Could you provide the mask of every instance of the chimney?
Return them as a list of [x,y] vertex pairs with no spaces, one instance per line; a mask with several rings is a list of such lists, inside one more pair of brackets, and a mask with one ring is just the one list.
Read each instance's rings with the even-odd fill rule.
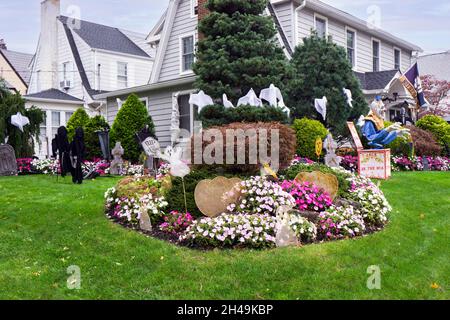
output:
[[4,40],[5,39],[0,39],[0,49],[5,50],[7,50],[7,46]]
[[[208,1],[209,0],[198,0],[198,22],[200,22],[205,16],[209,14],[209,12],[206,8],[205,6]],[[199,32],[198,36],[199,40],[202,40],[204,36]]]
[[40,88],[42,91],[54,88],[58,89],[58,21],[57,19],[60,15],[60,0],[45,0],[41,2],[41,29],[39,45],[40,43],[40,81]]

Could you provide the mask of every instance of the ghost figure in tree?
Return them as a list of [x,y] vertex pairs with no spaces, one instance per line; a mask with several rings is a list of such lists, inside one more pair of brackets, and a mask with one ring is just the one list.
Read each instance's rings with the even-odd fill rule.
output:
[[198,106],[198,112],[201,112],[202,109],[207,106],[215,104],[212,98],[210,96],[205,94],[204,91],[201,91],[197,94],[191,94],[190,97],[189,102],[190,104]]
[[11,124],[17,127],[20,131],[24,132],[23,127],[30,124],[29,118],[25,116],[23,116],[19,111],[17,114],[12,116],[11,119]]
[[258,98],[254,90],[252,89],[250,89],[246,96],[243,97],[238,100],[238,106],[244,105],[248,105],[256,107],[263,107],[262,100]]
[[327,105],[328,101],[326,97],[325,96],[321,99],[315,99],[314,105],[315,103],[315,108],[317,111],[317,112],[321,114],[324,121],[326,120],[327,109]]
[[375,149],[381,149],[393,141],[398,137],[403,136],[409,136],[410,138],[410,133],[408,129],[402,128],[400,123],[396,123],[386,128],[385,129],[384,122],[384,118],[382,115],[384,111],[384,105],[382,101],[380,96],[377,96],[370,106],[370,110],[369,114],[365,117],[361,116],[358,122],[358,124],[361,128],[363,134],[367,139],[371,147]]
[[270,106],[275,107],[281,108],[283,111],[287,113],[288,117],[290,117],[290,109],[286,107],[282,94],[280,89],[273,84],[271,84],[269,88],[263,89],[260,94],[260,99],[269,102]]

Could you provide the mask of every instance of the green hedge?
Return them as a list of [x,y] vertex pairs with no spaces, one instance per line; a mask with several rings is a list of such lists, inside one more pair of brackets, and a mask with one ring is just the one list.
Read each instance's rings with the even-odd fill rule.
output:
[[297,155],[303,157],[313,160],[317,159],[315,148],[316,150],[315,144],[318,137],[324,140],[328,134],[328,130],[324,126],[322,123],[316,120],[312,120],[307,118],[293,120],[294,122],[292,128],[295,130],[297,139]]

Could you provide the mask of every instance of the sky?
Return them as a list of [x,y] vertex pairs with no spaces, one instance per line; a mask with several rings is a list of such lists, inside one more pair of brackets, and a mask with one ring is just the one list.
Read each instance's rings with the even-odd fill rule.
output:
[[[435,53],[450,50],[450,2],[446,0],[324,0],[322,1],[362,19],[376,22],[381,28],[423,48],[426,53]],[[80,12],[81,19],[120,28],[143,33],[148,33],[167,7],[170,0],[61,0],[61,11],[63,15],[71,15],[74,9]],[[5,39],[9,49],[23,52],[34,53],[38,41],[40,25],[40,0],[0,0],[0,38]]]

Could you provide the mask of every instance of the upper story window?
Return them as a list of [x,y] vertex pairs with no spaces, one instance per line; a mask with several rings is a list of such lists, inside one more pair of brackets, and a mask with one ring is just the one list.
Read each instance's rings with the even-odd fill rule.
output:
[[380,71],[380,42],[376,40],[373,40],[372,42],[373,56],[373,71],[376,72]]
[[191,0],[191,16],[193,17],[198,15],[198,11],[199,7],[198,4],[198,0]]
[[401,50],[395,48],[394,51],[394,69],[400,70],[401,68]]
[[117,65],[117,84],[118,88],[122,89],[123,88],[127,88],[128,86],[128,64],[123,62],[118,62]]
[[355,31],[351,30],[347,30],[347,55],[348,59],[352,66],[352,67],[356,67],[356,56],[355,52],[356,48],[356,35]]
[[192,35],[181,38],[181,73],[188,72],[192,71],[192,66],[194,62],[195,58],[194,45],[194,35]]
[[327,30],[328,26],[327,25],[328,23],[327,18],[321,16],[315,15],[315,30],[318,36],[322,38],[326,38],[327,34]]

